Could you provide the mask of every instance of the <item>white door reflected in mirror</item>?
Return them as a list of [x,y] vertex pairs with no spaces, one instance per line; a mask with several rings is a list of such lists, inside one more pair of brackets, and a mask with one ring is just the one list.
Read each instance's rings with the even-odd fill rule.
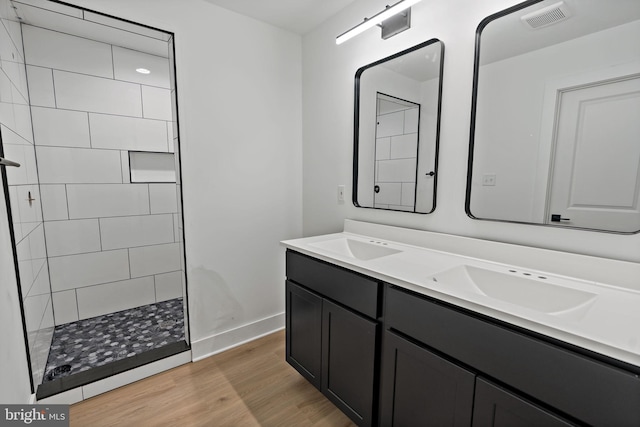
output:
[[[640,109],[640,77],[611,82],[607,81],[562,92],[558,98],[557,120],[553,169],[550,181],[547,220],[563,225],[619,231],[640,230],[640,216],[637,203],[640,199]],[[552,215],[559,215],[565,220],[553,221]]]

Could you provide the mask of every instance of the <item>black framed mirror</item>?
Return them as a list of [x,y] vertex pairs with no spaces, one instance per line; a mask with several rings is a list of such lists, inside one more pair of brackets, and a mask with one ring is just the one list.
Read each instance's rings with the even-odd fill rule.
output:
[[467,214],[473,218],[621,233],[636,233],[640,231],[640,2],[636,0],[598,1],[572,0],[534,0],[519,4],[484,19],[477,28],[466,204]]
[[439,39],[432,39],[365,66],[357,70],[355,78],[353,202],[356,207],[383,209],[427,214],[435,211],[438,148],[444,45]]

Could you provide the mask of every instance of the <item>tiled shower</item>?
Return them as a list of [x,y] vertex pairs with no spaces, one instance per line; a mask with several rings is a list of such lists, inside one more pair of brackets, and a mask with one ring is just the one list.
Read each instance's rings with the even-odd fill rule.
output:
[[[56,325],[182,296],[182,288],[178,245],[176,184],[172,183],[131,183],[129,176],[129,151],[173,152],[168,62],[165,58],[155,57],[111,45],[25,25],[23,31],[35,140]],[[134,82],[135,64],[153,63],[156,88]],[[92,55],[77,55],[80,50]]]
[[[121,356],[140,354],[140,349],[132,350],[137,336],[145,343],[167,344],[167,340],[185,340],[183,305],[185,283],[183,258],[179,172],[176,166],[177,127],[172,110],[170,40],[165,34],[142,28],[140,49],[132,42],[131,25],[119,36],[110,18],[58,4],[49,16],[52,28],[44,28],[41,9],[25,3],[0,0],[2,15],[0,93],[2,109],[0,115],[4,156],[22,164],[21,168],[8,168],[7,177],[26,325],[35,388],[59,361],[77,365],[66,353],[77,353],[66,343],[62,347],[55,339],[83,326],[89,330],[101,324],[109,330],[92,341],[102,341],[114,334],[113,319],[127,319],[130,332],[120,334],[118,352]],[[96,360],[96,352],[109,352],[100,362],[123,358],[109,357],[112,349],[86,351]],[[149,335],[156,332],[170,338],[157,340]],[[169,322],[159,315],[172,308]],[[53,334],[56,351],[48,352]],[[182,335],[176,332],[176,324],[182,329]]]

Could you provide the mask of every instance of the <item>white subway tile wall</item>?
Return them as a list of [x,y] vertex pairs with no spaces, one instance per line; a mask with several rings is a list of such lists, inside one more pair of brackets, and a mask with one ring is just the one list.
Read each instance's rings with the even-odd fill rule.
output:
[[168,146],[168,152],[174,152],[174,138],[177,138],[177,136],[174,136],[174,127],[172,122],[167,122],[167,128],[168,142],[167,140]]
[[55,317],[55,322],[56,326],[59,325],[72,322],[79,320],[76,293],[75,289],[65,291],[55,292],[52,294],[53,304],[56,310]]
[[136,247],[154,245],[174,242],[173,222],[173,218],[171,214],[155,215],[134,216],[107,218],[100,218],[100,234],[102,237],[102,249],[104,250]]
[[14,103],[13,107],[14,111],[14,120],[16,133],[26,139],[28,142],[33,143],[32,128],[30,108],[27,104],[22,104],[24,99],[21,94],[18,96],[14,86],[12,95]]
[[34,281],[32,286],[29,292],[33,295],[42,295],[50,293],[50,285],[48,271],[48,264],[45,260],[42,264],[38,272],[36,272]]
[[38,170],[41,184],[74,183],[121,183],[122,179],[120,167],[120,156],[119,151],[75,148],[40,146],[36,142],[36,151],[38,158]]
[[32,106],[37,106],[55,108],[55,98],[53,82],[53,69],[27,65],[27,74],[28,80],[30,101]]
[[34,137],[38,145],[42,145],[62,147],[68,147],[89,148],[91,144],[89,129],[89,122],[87,113],[83,112],[56,109],[54,108],[32,107],[32,113]]
[[183,275],[182,271],[175,271],[173,272],[155,275],[155,281],[156,301],[164,301],[181,297],[182,295],[182,285]]
[[178,204],[176,186],[175,184],[149,184],[150,204],[150,209],[152,214],[173,213],[178,211]]
[[70,219],[91,218],[121,216],[150,214],[148,184],[71,184],[66,186],[67,200]]
[[76,290],[78,303],[78,313],[80,319],[85,319],[105,314],[149,304],[155,302],[154,283],[154,278],[151,276],[111,283],[100,286],[93,286],[83,287]]
[[[47,237],[48,263],[56,325],[182,296],[183,285],[180,259],[176,184],[130,183],[129,152],[173,153],[174,148],[174,128],[172,121],[168,59],[24,24],[24,40],[29,88],[33,109],[33,125],[42,193],[41,235]],[[24,163],[36,165],[22,147],[33,149],[30,133],[23,130],[25,119],[16,119],[12,109],[11,120],[15,143],[14,152]],[[23,249],[26,281],[35,282],[34,272],[43,262],[34,260],[30,254],[39,241],[26,240]],[[21,232],[37,225],[37,215],[26,210]],[[14,178],[22,184],[29,184],[29,169],[22,169]],[[135,72],[138,67],[148,68],[152,74],[145,75]],[[19,199],[25,195],[17,187],[11,197]],[[0,85],[6,85],[5,80],[0,72]]]
[[101,250],[101,244],[99,223],[99,219],[88,219],[84,220],[58,221],[49,221],[45,223],[45,230],[48,254],[51,257],[78,254],[89,252],[97,252]]
[[[27,78],[20,24],[11,5],[9,0],[0,0],[0,129],[5,158],[21,163],[21,168],[6,167],[12,222],[17,250],[20,285],[27,329],[27,343],[31,357],[34,384],[40,384],[46,361],[46,355],[37,350],[48,347],[53,331],[53,318],[49,280],[49,272],[47,265],[41,200],[38,187],[38,178],[27,87]],[[41,98],[35,97],[40,103],[45,104],[53,99],[46,96],[46,78],[37,72],[38,82],[34,81],[34,87],[40,86]]]
[[142,117],[141,85],[104,78],[99,78],[88,75],[54,70],[54,83],[57,108],[138,117]]
[[91,144],[93,148],[98,148],[143,151],[163,152],[167,152],[167,133],[166,122],[157,120],[149,120],[137,118],[90,113],[89,118],[91,126]]
[[148,246],[129,249],[129,255],[131,270],[131,277],[140,277],[155,274],[175,271],[180,270],[180,261],[178,243],[153,246]]
[[130,278],[129,268],[128,249],[122,249],[120,250],[115,250],[54,257],[49,257],[49,268],[51,279],[52,292],[71,289],[123,280]]
[[66,191],[66,186],[62,184],[44,185],[44,184],[40,186],[42,207],[43,211],[43,217],[45,221],[61,220],[65,220],[69,219],[68,210]]
[[144,118],[156,119],[170,121],[172,120],[171,105],[171,95],[170,90],[161,88],[146,86],[142,86],[142,94],[144,114]]

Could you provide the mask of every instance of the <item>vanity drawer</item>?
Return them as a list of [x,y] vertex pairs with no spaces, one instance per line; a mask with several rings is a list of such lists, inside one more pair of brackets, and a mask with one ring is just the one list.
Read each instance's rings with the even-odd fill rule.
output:
[[598,426],[640,426],[640,379],[633,373],[526,334],[518,330],[485,320],[426,297],[416,295],[389,285],[385,295],[385,328],[402,333],[464,364],[513,388],[582,422]]
[[287,249],[286,256],[286,272],[287,278],[330,299],[342,304],[371,318],[376,319],[379,314],[379,305],[380,283],[368,277]]

